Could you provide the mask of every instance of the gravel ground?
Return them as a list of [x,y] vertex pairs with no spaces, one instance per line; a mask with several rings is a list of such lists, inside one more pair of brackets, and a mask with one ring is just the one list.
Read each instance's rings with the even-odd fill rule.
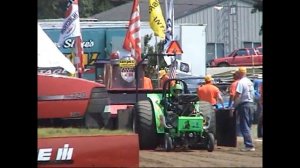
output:
[[262,139],[257,139],[256,133],[256,125],[254,125],[252,129],[253,137],[255,145],[256,151],[252,152],[243,152],[239,150],[243,147],[243,137],[237,137],[238,143],[237,148],[227,147],[221,147],[217,146],[213,152],[209,152],[205,150],[195,150],[177,151],[167,152],[160,150],[140,150],[140,167],[262,167],[262,159],[263,155],[262,144],[263,143]]

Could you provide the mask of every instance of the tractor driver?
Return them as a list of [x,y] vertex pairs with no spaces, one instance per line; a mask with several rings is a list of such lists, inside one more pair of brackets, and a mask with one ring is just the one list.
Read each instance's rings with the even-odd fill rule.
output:
[[182,93],[183,93],[183,88],[181,84],[177,83],[177,84],[174,85],[176,86],[171,86],[170,90],[171,94],[171,97],[170,97],[168,102],[167,103],[168,107],[167,105],[168,109],[169,109],[177,111],[181,108],[178,107],[178,95]]

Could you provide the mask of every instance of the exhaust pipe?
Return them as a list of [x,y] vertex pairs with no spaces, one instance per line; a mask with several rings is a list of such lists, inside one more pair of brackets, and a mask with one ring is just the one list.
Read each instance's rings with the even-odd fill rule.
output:
[[165,118],[163,115],[160,115],[160,126],[162,127],[163,126],[165,128],[169,128],[167,129],[174,128],[172,126],[168,126],[166,123]]

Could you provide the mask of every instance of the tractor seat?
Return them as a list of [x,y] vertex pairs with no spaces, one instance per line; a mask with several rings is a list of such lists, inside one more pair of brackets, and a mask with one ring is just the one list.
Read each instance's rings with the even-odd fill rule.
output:
[[179,94],[178,96],[179,104],[186,104],[191,102],[195,102],[199,101],[198,95],[196,94]]

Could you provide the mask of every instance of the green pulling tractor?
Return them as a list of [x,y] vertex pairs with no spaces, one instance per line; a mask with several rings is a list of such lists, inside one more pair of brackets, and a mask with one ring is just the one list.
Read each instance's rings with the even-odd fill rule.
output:
[[[103,80],[107,90],[109,102],[105,107],[102,116],[104,128],[109,129],[129,129],[138,134],[139,138],[139,143],[140,149],[153,150],[160,146],[164,148],[167,152],[177,148],[205,148],[209,151],[213,151],[215,144],[215,138],[218,146],[236,146],[235,124],[234,115],[228,115],[229,110],[216,110],[209,102],[199,101],[197,94],[193,94],[189,92],[187,85],[183,80],[177,79],[173,79],[167,80],[162,88],[158,87],[153,87],[153,89],[145,89],[143,86],[144,74],[143,70],[147,64],[147,60],[140,61],[137,66],[132,58],[125,57],[121,59],[115,59],[105,62],[100,62],[96,64],[96,75],[102,69],[104,73]],[[177,93],[176,86],[180,88],[181,93]]]
[[[179,148],[185,148],[183,149],[204,147],[210,152],[214,151],[215,141],[214,134],[215,128],[213,112],[214,113],[212,106],[207,102],[206,106],[211,106],[211,108],[206,108],[205,112],[201,111],[201,106],[197,94],[190,94],[188,91],[187,85],[184,81],[177,79],[168,79],[163,86],[162,94],[147,94],[148,99],[138,101],[133,109],[133,129],[139,136],[140,149],[153,149],[160,145],[163,146],[166,151],[170,151]],[[175,81],[175,85],[171,86]]]

